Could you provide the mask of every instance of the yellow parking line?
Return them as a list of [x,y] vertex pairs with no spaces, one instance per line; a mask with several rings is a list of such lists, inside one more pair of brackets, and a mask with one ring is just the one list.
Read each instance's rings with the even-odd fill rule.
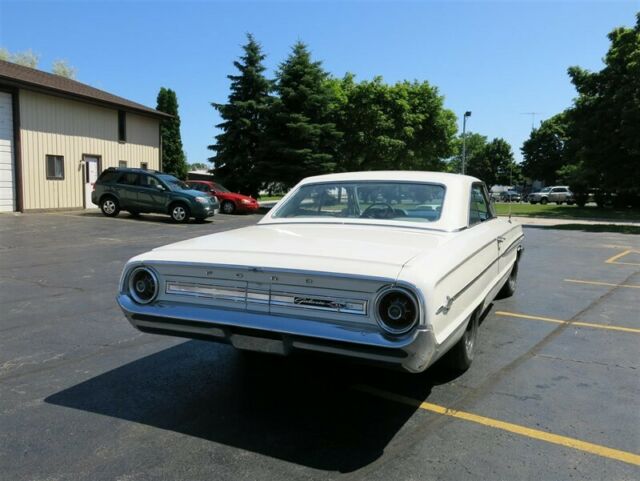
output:
[[511,317],[555,323],[560,324],[570,324],[573,326],[585,327],[599,329],[609,330],[632,333],[636,334],[640,334],[640,329],[620,326],[590,323],[579,321],[570,321],[546,317],[529,315],[502,311],[496,311],[495,315],[506,317]]
[[630,452],[614,449],[568,437],[559,435],[536,429],[529,428],[524,426],[449,408],[435,404],[421,401],[408,397],[366,386],[354,386],[354,389],[385,399],[412,406],[435,413],[479,424],[500,430],[562,446],[635,465],[640,466],[640,455]]
[[633,288],[640,289],[640,285],[619,284],[597,281],[591,281],[571,279],[564,279],[565,282],[585,284],[594,285],[609,286],[616,287]]
[[614,264],[625,265],[629,265],[640,266],[640,263],[639,263],[617,262],[617,260],[633,252],[637,252],[640,253],[640,251],[637,251],[633,249],[628,249],[624,251],[611,257],[605,261],[605,263]]

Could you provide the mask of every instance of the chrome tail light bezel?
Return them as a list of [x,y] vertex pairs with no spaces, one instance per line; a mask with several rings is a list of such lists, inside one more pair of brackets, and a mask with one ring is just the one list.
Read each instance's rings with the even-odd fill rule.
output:
[[[380,328],[386,333],[395,336],[401,336],[410,332],[418,325],[421,317],[421,305],[416,294],[407,288],[396,285],[392,285],[382,288],[377,294],[374,303],[373,311],[375,319]],[[407,326],[401,329],[395,328],[387,324],[380,314],[380,305],[382,300],[388,295],[395,292],[400,293],[406,296],[412,304],[415,311],[415,315],[413,321]]]
[[[146,266],[139,266],[132,269],[127,275],[126,290],[128,295],[137,303],[143,305],[150,304],[158,297],[160,286],[160,284],[158,276],[153,269]],[[149,274],[153,281],[154,290],[150,298],[146,299],[141,298],[136,292],[134,284],[134,279],[137,273],[144,272]]]

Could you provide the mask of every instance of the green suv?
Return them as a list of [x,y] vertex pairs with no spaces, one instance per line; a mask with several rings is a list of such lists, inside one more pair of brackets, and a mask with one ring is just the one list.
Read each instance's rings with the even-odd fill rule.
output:
[[187,222],[192,217],[199,221],[216,214],[219,209],[219,203],[215,197],[205,195],[201,192],[192,189],[175,177],[161,172],[129,168],[108,168],[103,172],[95,183],[92,194],[92,202],[100,207],[104,215],[110,217],[117,216],[120,210],[129,211],[133,216],[142,213],[156,213],[169,214],[175,222]]

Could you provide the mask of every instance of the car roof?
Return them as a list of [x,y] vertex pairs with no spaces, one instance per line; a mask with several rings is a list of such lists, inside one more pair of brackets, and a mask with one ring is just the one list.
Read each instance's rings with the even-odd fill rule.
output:
[[141,173],[154,174],[158,174],[171,175],[159,171],[147,169],[139,168],[117,167],[109,167],[103,172],[122,172]]
[[311,183],[338,182],[357,181],[392,181],[409,182],[407,181],[438,183],[448,185],[453,183],[467,185],[476,182],[482,182],[474,177],[460,174],[428,171],[361,171],[359,172],[339,173],[308,177],[301,181],[300,185]]

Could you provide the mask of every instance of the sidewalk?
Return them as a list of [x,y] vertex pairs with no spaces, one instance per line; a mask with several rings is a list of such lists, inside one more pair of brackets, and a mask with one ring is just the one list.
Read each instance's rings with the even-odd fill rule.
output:
[[[598,220],[580,219],[553,218],[537,217],[515,216],[511,216],[512,220],[525,226],[529,225],[532,226],[547,226],[571,224],[598,225],[612,225],[633,226],[640,227],[640,220],[636,221],[609,220],[603,219]],[[509,216],[503,215],[499,217],[507,217]]]

